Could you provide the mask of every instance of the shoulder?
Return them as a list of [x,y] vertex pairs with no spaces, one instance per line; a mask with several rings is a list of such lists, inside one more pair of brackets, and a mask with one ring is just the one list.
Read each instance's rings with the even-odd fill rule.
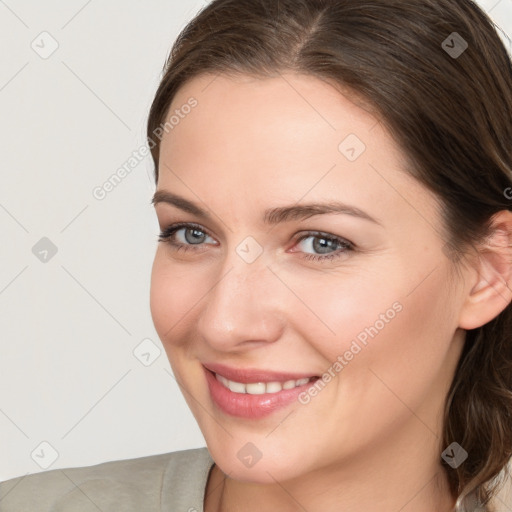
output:
[[195,507],[201,510],[208,473],[214,463],[205,447],[131,459],[106,462],[92,466],[56,469],[22,476],[0,483],[0,511],[5,512],[81,512],[98,511],[149,512],[174,509],[174,504],[183,503],[190,504],[184,510]]

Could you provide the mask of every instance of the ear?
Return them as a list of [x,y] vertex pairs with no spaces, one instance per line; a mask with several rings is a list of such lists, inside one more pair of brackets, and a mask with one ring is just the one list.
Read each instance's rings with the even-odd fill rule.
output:
[[490,234],[483,243],[476,248],[478,253],[475,262],[473,280],[468,283],[469,289],[468,294],[461,309],[459,321],[459,327],[469,330],[483,326],[499,315],[512,302],[512,211],[504,210],[499,212],[492,217]]

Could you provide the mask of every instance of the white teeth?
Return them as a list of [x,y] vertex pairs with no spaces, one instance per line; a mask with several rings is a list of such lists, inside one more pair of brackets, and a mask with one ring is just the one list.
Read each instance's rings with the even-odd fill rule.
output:
[[250,394],[264,394],[266,391],[266,384],[264,383],[250,383],[246,384],[241,384],[241,386],[245,387],[247,393]]
[[218,381],[233,392],[242,394],[245,393],[254,395],[268,393],[277,393],[284,389],[292,389],[296,387],[304,385],[314,378],[304,378],[296,380],[289,380],[282,383],[275,381],[266,383],[262,382],[254,383],[241,383],[229,380],[219,374],[215,374]]
[[244,384],[232,381],[228,381],[228,386],[231,391],[238,393],[245,393],[246,391]]
[[291,389],[295,387],[295,385],[296,385],[294,380],[289,380],[283,383],[283,389]]
[[266,384],[266,392],[269,393],[273,393],[281,391],[283,388],[283,387],[280,382],[270,382]]
[[216,376],[217,380],[221,382],[225,387],[229,387],[229,381],[224,377],[218,374],[216,374]]

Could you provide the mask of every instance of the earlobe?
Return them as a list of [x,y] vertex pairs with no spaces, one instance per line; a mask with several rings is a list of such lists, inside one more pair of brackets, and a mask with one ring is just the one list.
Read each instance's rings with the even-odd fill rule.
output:
[[475,280],[472,284],[461,311],[459,321],[459,327],[469,330],[481,327],[495,318],[512,302],[512,211],[504,210],[493,216],[490,234],[482,244],[477,248],[478,254],[475,265]]

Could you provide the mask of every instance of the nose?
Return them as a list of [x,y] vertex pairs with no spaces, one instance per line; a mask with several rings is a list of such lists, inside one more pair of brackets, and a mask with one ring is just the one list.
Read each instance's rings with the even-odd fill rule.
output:
[[284,324],[284,307],[286,300],[282,284],[267,266],[264,254],[251,263],[246,262],[233,249],[216,276],[212,287],[205,297],[196,323],[197,334],[213,349],[223,352],[234,352],[274,342],[281,337]]

